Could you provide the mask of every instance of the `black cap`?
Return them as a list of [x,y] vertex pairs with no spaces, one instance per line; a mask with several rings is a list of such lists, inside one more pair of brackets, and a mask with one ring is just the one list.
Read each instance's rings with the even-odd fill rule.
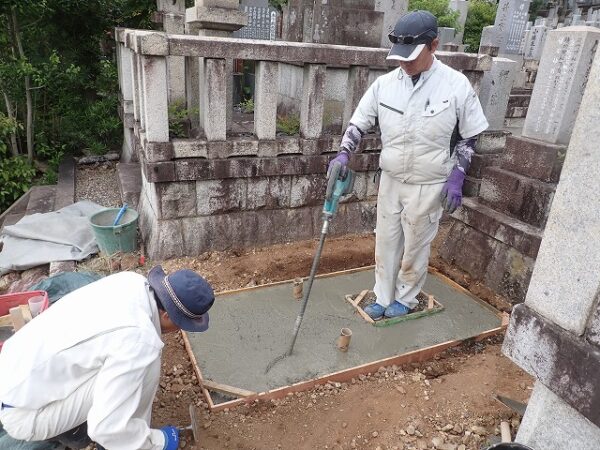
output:
[[427,11],[417,10],[408,13],[398,20],[393,31],[389,36],[390,41],[394,44],[388,54],[387,59],[403,61],[411,61],[417,58],[426,44],[430,43],[437,37],[438,27],[436,17]]

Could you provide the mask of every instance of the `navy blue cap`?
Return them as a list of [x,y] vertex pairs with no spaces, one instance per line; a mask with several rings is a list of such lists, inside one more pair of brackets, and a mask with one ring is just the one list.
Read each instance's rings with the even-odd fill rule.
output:
[[403,61],[411,61],[417,58],[427,43],[431,43],[437,36],[438,32],[437,18],[427,11],[418,10],[407,13],[398,20],[393,31],[389,36],[390,41],[394,44],[388,54],[387,59]]
[[213,289],[205,279],[193,271],[185,269],[176,271],[168,276],[160,265],[151,269],[148,275],[148,281],[173,323],[183,330],[190,332],[203,332],[208,328],[209,322],[208,312],[215,300]]

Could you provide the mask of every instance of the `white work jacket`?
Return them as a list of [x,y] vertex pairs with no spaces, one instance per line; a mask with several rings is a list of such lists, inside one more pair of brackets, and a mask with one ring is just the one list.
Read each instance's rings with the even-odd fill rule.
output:
[[153,449],[158,450],[164,448],[165,440],[162,431],[149,428],[151,407],[160,377],[160,358],[163,344],[160,338],[160,325],[157,306],[144,277],[132,272],[123,272],[102,279],[70,293],[30,322],[6,341],[0,353],[0,401],[16,408],[39,410],[54,402],[67,399],[73,392],[91,379],[95,378],[92,404],[87,417],[88,433],[92,440],[111,450]]
[[455,157],[451,156],[450,143],[453,132],[457,124],[460,135],[464,139],[476,136],[487,128],[488,124],[477,96],[467,78],[461,73],[447,66],[434,58],[431,68],[421,74],[419,81],[414,86],[412,79],[399,68],[377,78],[364,95],[350,121],[364,132],[374,126],[377,118],[381,132],[382,148],[379,165],[381,169],[390,175],[404,182],[414,184],[432,184],[445,182],[455,163]]

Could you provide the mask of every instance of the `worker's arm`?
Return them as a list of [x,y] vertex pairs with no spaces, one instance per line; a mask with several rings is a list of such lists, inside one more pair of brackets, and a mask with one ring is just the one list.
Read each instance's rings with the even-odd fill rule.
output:
[[96,377],[92,406],[88,415],[88,433],[92,440],[106,448],[113,450],[128,450],[132,449],[149,450],[164,450],[166,440],[165,434],[160,430],[149,428],[152,403],[160,379],[160,348],[148,343],[153,341],[146,339],[138,339],[132,334],[115,333],[114,343],[107,352],[108,355]]

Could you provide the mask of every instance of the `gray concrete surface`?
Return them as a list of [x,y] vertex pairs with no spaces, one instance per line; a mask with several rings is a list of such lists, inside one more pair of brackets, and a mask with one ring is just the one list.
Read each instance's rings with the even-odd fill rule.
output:
[[[468,338],[500,325],[500,321],[492,311],[461,292],[444,283],[441,278],[430,274],[425,285],[425,291],[435,296],[446,308],[441,313],[385,327],[375,327],[365,322],[345,299],[345,294],[354,294],[372,287],[374,277],[372,269],[360,272],[315,280],[294,353],[277,364],[265,375],[265,369],[271,360],[287,351],[294,323],[301,304],[292,298],[292,283],[245,291],[218,297],[210,314],[210,327],[208,332],[188,335],[194,353],[204,377],[217,382],[258,392],[291,384],[451,340]],[[335,343],[342,327],[351,327],[353,334],[348,353],[342,353],[337,350]]]

